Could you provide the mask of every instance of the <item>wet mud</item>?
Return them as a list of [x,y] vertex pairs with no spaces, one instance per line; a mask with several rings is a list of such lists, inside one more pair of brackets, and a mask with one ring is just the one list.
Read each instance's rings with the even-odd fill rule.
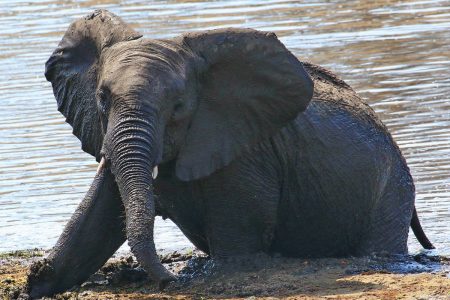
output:
[[[425,253],[412,256],[397,256],[377,255],[361,258],[295,259],[277,256],[271,257],[263,254],[222,260],[212,260],[200,252],[185,253],[175,252],[160,257],[162,261],[169,270],[178,275],[179,281],[169,284],[162,293],[149,279],[146,273],[131,255],[112,258],[97,272],[84,283],[62,294],[56,295],[52,299],[321,299],[325,298],[338,299],[450,299],[450,259]],[[29,270],[32,263],[42,259],[45,251],[35,250],[0,254],[0,299],[26,299],[26,295],[22,294],[29,272],[40,272],[41,270]]]

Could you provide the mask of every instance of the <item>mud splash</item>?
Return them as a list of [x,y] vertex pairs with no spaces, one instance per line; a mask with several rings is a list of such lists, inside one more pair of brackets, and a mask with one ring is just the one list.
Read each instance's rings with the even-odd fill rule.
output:
[[[377,255],[361,258],[295,259],[276,256],[272,257],[263,254],[222,260],[212,260],[200,252],[191,252],[187,253],[173,252],[160,258],[167,268],[178,275],[179,280],[171,284],[162,292],[149,280],[145,272],[131,255],[113,258],[84,283],[63,294],[55,295],[53,299],[167,299],[220,298],[227,299],[248,298],[252,299],[269,297],[305,299],[341,297],[341,299],[408,298],[428,298],[432,297],[445,299],[450,296],[450,262],[448,258],[423,253],[411,256],[399,256]],[[0,256],[0,297],[7,299],[26,299],[26,295],[22,293],[29,268],[32,263],[42,258],[32,254],[19,257],[9,254]]]

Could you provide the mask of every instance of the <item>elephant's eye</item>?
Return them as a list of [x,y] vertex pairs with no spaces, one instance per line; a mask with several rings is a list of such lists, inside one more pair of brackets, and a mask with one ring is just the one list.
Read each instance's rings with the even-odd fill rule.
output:
[[97,105],[99,109],[103,114],[107,114],[109,110],[110,102],[108,90],[104,89],[99,89],[96,94],[97,101]]
[[186,114],[185,105],[181,100],[179,100],[173,105],[172,117],[171,117],[173,121],[178,121],[184,118]]
[[174,113],[178,113],[182,111],[183,109],[183,103],[179,102],[175,104],[174,109]]

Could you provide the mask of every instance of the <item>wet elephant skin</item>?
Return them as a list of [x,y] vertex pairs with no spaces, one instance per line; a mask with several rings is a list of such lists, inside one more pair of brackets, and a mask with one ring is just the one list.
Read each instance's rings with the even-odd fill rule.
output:
[[423,246],[432,247],[421,230],[414,208],[414,184],[403,156],[387,130],[368,105],[363,102],[348,85],[329,71],[308,63],[301,63],[278,39],[275,34],[248,29],[223,29],[191,33],[165,40],[145,39],[117,16],[105,10],[99,10],[72,23],[46,64],[45,77],[51,82],[59,110],[73,128],[73,134],[80,139],[83,150],[95,157],[101,165],[87,195],[67,226],[47,259],[32,266],[27,287],[30,297],[40,297],[62,291],[88,278],[126,239],[139,263],[162,288],[176,277],[162,266],[156,252],[153,235],[154,217],[158,214],[171,219],[198,248],[216,258],[245,255],[258,252],[279,253],[287,256],[309,257],[363,255],[374,252],[405,253],[409,226],[413,224]]

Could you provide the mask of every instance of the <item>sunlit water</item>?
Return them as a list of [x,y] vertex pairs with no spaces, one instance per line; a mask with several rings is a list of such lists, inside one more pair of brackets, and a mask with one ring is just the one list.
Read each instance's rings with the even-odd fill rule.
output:
[[[418,211],[427,234],[437,247],[437,253],[450,255],[450,31],[450,3],[446,1],[336,1],[256,1],[217,1],[211,2],[179,1],[110,0],[74,1],[66,0],[46,1],[38,0],[14,1],[0,0],[0,251],[39,247],[48,248],[54,244],[64,225],[86,192],[95,173],[96,164],[92,158],[81,151],[79,142],[71,133],[71,128],[57,111],[50,84],[44,79],[44,64],[70,22],[96,8],[106,8],[119,15],[147,37],[161,38],[175,36],[183,32],[226,27],[249,27],[261,30],[275,31],[280,38],[299,58],[328,67],[337,73],[371,104],[391,131],[407,159],[416,183]],[[157,220],[156,241],[158,248],[170,250],[189,247],[189,243],[170,221]],[[409,243],[411,251],[416,252],[421,248],[411,236]]]

